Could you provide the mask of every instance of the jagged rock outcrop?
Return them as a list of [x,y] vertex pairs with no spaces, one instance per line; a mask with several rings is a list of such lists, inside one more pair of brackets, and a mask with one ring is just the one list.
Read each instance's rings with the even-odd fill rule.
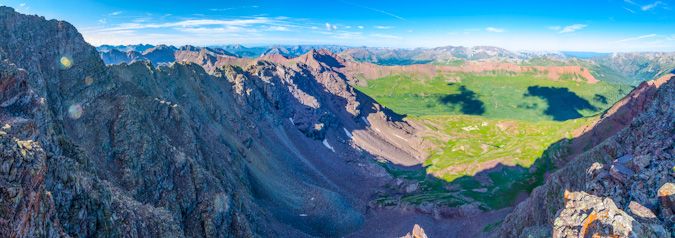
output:
[[[642,111],[635,112],[630,109],[623,109],[625,113],[637,113],[626,128],[588,151],[578,156],[561,169],[550,176],[544,185],[534,190],[528,200],[520,204],[505,220],[500,231],[503,237],[523,237],[551,230],[556,219],[568,219],[573,213],[560,213],[561,209],[565,209],[564,191],[584,192],[599,198],[610,199],[621,210],[628,212],[633,219],[643,227],[652,227],[656,225],[663,225],[668,235],[672,235],[674,228],[670,222],[669,212],[662,213],[669,208],[668,203],[659,203],[663,196],[658,192],[664,185],[675,181],[672,170],[675,163],[672,159],[675,127],[672,122],[675,117],[675,79],[659,82],[659,89],[649,89],[653,94],[644,98],[635,94],[629,100],[633,100],[633,105],[639,108],[645,106]],[[646,90],[642,86],[635,90]],[[608,219],[607,224],[613,222]]]
[[666,232],[662,225],[657,223],[653,224],[641,223],[616,206],[612,199],[606,198],[602,198],[582,192],[565,192],[565,208],[558,213],[554,223],[552,236],[555,237],[657,237],[670,237],[670,234]]
[[415,224],[413,228],[412,233],[407,233],[406,236],[402,237],[403,238],[427,238],[427,236],[425,233],[423,228],[422,228],[417,224]]
[[241,58],[237,55],[220,48],[214,48],[189,46],[183,46],[179,48],[164,45],[154,46],[143,51],[124,51],[113,48],[109,50],[103,50],[110,47],[102,47],[100,54],[102,59],[107,64],[131,63],[135,61],[142,60],[149,61],[156,65],[169,65],[175,62],[191,62],[199,64],[209,72],[213,71],[217,67],[225,65],[240,65],[248,63],[252,59]]

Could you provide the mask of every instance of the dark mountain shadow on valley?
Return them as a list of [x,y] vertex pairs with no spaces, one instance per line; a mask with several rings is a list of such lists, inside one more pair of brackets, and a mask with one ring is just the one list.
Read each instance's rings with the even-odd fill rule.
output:
[[[468,89],[464,85],[458,86],[459,94],[449,94],[439,97],[438,101],[446,105],[451,106],[457,106],[461,107],[460,111],[465,114],[470,115],[484,115],[485,111],[484,103],[478,99],[478,94]],[[457,85],[453,83],[450,83],[447,85],[452,86]]]
[[[566,88],[531,86],[528,89],[528,93],[524,94],[524,97],[538,97],[547,101],[549,107],[543,112],[547,115],[552,116],[554,121],[564,121],[583,117],[583,115],[579,113],[579,110],[598,110],[596,107],[592,106],[588,100],[580,97],[575,93]],[[602,98],[597,99],[602,101]]]
[[593,100],[597,102],[603,103],[604,104],[608,104],[607,99],[605,96],[599,94],[595,94]]

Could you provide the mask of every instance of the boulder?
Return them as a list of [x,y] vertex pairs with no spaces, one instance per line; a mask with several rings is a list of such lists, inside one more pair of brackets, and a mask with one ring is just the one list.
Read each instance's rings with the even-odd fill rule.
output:
[[634,201],[631,201],[628,207],[628,213],[632,215],[633,218],[642,223],[651,223],[655,224],[659,223],[659,221],[654,213],[648,208]]
[[638,172],[644,168],[646,168],[651,162],[651,156],[646,155],[642,155],[640,156],[636,156],[631,162],[631,168],[633,171]]
[[665,218],[673,215],[673,209],[675,206],[675,184],[671,183],[665,183],[658,191],[658,199],[659,207],[661,211],[661,217]]
[[628,179],[630,177],[634,175],[634,172],[626,167],[620,164],[613,164],[610,168],[609,173],[611,177],[623,183],[625,183]]
[[[565,191],[565,207],[559,211],[553,225],[553,237],[658,237],[669,237],[669,234],[659,233],[660,229],[639,222],[622,210],[617,207],[612,199],[608,198],[603,198],[583,192],[571,192]],[[657,236],[659,234],[664,236]]]
[[614,163],[626,165],[630,164],[630,163],[633,158],[633,156],[631,155],[625,155],[618,158],[614,161]]
[[422,228],[417,224],[415,224],[413,230],[411,235],[411,233],[407,233],[403,238],[427,238],[427,236],[425,233],[423,228]]

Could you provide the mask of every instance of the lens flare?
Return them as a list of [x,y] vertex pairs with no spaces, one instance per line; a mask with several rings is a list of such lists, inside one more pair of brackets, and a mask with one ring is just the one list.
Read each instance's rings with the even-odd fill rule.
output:
[[68,69],[72,67],[73,66],[73,62],[72,58],[71,58],[67,56],[62,56],[59,61],[60,65],[62,69]]
[[85,81],[86,85],[91,85],[93,82],[93,78],[88,76],[88,77],[85,78]]
[[69,117],[73,119],[79,119],[82,115],[83,111],[82,107],[78,104],[74,104],[70,106],[68,110]]

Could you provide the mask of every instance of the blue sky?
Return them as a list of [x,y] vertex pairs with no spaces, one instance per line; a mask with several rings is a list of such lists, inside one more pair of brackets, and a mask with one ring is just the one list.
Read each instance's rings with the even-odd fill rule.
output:
[[419,47],[492,45],[512,50],[558,50],[612,52],[647,51],[675,51],[675,1],[640,0],[492,1],[455,1],[451,0],[431,1],[358,1],[354,0],[296,1],[249,1],[103,0],[94,2],[82,0],[0,0],[0,4],[12,7],[21,13],[36,14],[52,19],[66,20],[76,26],[88,42],[94,45],[109,44],[136,44],[140,43],[182,45],[188,44],[201,46],[227,44],[241,44],[247,46],[278,44],[329,44],[410,48]]

